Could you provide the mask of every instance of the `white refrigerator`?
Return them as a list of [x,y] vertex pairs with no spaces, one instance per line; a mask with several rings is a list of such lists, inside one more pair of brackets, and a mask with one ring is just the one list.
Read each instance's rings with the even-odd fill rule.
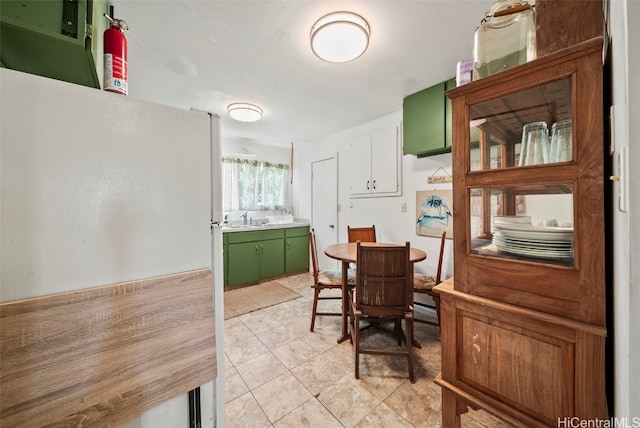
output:
[[[217,366],[217,378],[201,387],[201,427],[224,426],[223,371],[222,240],[220,202],[220,134],[218,117],[204,112],[182,110],[135,100],[129,97],[0,68],[0,142],[1,192],[0,303],[205,268],[212,269],[214,293]],[[165,427],[174,428],[189,427],[189,396],[185,393],[146,411],[121,425],[127,428]]]

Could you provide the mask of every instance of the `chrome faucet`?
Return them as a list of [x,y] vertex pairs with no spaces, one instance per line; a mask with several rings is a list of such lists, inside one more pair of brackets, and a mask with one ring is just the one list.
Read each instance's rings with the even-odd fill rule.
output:
[[247,222],[248,212],[249,211],[245,212],[246,213],[240,216],[243,218],[243,224],[246,225],[247,225]]

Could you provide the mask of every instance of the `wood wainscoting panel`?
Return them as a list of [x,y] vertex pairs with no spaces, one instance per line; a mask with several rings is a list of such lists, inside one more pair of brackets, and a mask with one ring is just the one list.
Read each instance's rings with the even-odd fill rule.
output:
[[0,304],[0,427],[80,427],[113,426],[126,421],[143,411],[210,381],[216,377],[215,330],[212,273],[210,268],[45,296]]

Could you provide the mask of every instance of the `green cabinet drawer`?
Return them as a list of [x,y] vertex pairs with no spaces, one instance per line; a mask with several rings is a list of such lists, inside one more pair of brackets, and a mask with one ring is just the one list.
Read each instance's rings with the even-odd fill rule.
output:
[[283,239],[285,235],[284,229],[268,229],[264,230],[257,230],[236,232],[228,233],[228,240],[229,244],[232,244],[246,242],[254,242],[263,240],[276,239]]
[[308,238],[309,234],[309,226],[305,226],[303,227],[299,227],[289,228],[285,229],[285,236],[286,238],[293,237],[304,237]]

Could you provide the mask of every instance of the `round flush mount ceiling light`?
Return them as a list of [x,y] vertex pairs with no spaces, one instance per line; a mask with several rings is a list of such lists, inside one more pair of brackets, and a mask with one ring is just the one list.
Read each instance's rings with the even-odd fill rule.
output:
[[228,112],[229,116],[236,120],[244,122],[254,122],[259,120],[262,118],[263,110],[259,107],[255,105],[248,103],[233,103],[228,106]]
[[328,62],[337,63],[341,63],[351,61],[357,58],[363,54],[367,48],[369,43],[370,29],[366,20],[357,14],[342,11],[328,14],[319,19],[313,26],[311,30],[311,48],[315,55]]

